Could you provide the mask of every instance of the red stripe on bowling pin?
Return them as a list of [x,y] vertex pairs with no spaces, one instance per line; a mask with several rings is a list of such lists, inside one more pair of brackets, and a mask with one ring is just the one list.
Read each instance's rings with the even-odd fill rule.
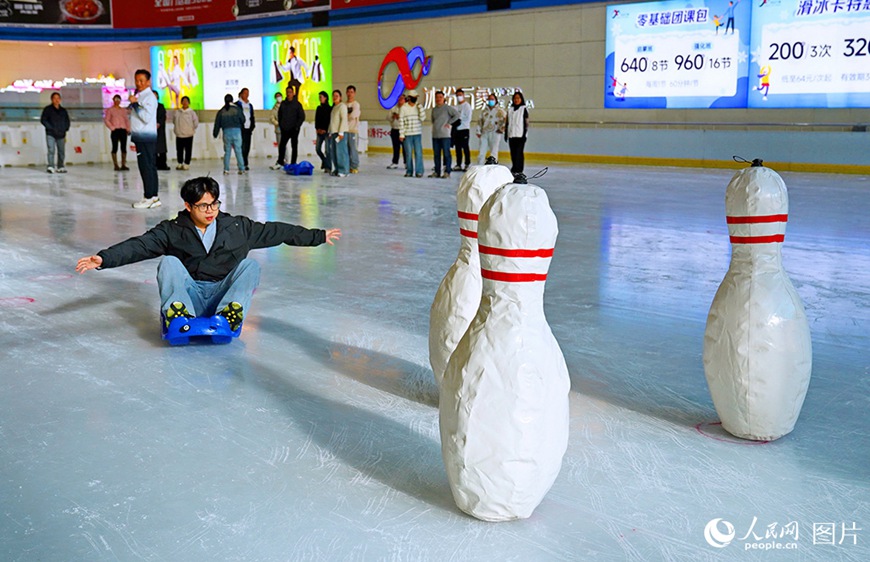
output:
[[481,245],[479,249],[480,254],[494,255],[506,257],[532,258],[537,257],[545,258],[552,257],[554,252],[554,248],[544,249],[507,249],[490,247]]
[[761,236],[731,236],[730,240],[732,244],[752,244],[775,243],[780,243],[784,242],[784,234],[775,234],[777,235]]
[[[482,254],[516,258],[549,258],[553,256],[554,248],[534,249],[508,249],[485,246],[479,246],[479,252]],[[484,279],[507,282],[527,282],[544,281],[548,278],[546,273],[510,273],[481,269],[481,274]]]
[[507,282],[526,282],[545,281],[547,277],[547,273],[507,273],[482,269],[481,270],[481,276],[485,279]]
[[[726,216],[726,220],[727,224],[766,224],[782,222],[787,222],[788,218],[788,214],[781,214],[777,215],[739,216]],[[730,242],[733,244],[751,244],[780,243],[784,242],[784,234],[773,234],[775,235],[757,236],[730,236]]]
[[[461,211],[458,211],[458,217],[461,219],[476,221],[478,221],[479,216],[480,215]],[[472,238],[477,238],[478,236],[476,231],[467,230],[467,229],[460,228],[460,234],[467,237]]]
[[781,214],[779,215],[770,215],[748,216],[726,216],[726,220],[727,224],[757,224],[764,223],[787,222],[788,218],[788,214]]

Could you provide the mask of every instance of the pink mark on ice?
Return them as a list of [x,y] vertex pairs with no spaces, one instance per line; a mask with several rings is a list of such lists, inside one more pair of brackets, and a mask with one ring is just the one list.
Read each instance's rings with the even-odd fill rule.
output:
[[18,296],[19,297],[14,297],[0,298],[0,307],[20,307],[25,306],[31,303],[35,302],[35,298]]

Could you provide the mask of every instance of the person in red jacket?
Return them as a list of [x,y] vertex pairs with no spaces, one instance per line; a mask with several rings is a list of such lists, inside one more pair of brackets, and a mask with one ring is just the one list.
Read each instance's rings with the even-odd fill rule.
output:
[[79,274],[92,269],[107,269],[162,256],[158,269],[157,278],[165,328],[175,317],[225,316],[234,332],[240,326],[259,281],[259,264],[246,256],[250,250],[286,244],[296,246],[315,246],[325,243],[332,245],[341,237],[340,229],[310,229],[282,222],[256,222],[246,217],[220,212],[220,187],[215,179],[208,177],[199,177],[187,181],[179,191],[186,207],[173,219],[163,221],[145,233],[114,245],[95,254],[78,259],[76,270]]

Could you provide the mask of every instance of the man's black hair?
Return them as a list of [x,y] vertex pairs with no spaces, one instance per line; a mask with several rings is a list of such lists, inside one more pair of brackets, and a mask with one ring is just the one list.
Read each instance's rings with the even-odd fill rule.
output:
[[140,74],[146,76],[146,79],[149,80],[151,79],[151,74],[148,70],[144,69],[137,69],[134,74],[134,76]]
[[218,182],[213,178],[206,176],[190,179],[184,183],[180,191],[180,195],[185,202],[191,205],[198,203],[206,193],[211,194],[215,200],[219,199],[220,193],[220,188]]
[[346,89],[349,90],[354,90],[352,91],[356,92],[356,87],[353,85],[348,85]]

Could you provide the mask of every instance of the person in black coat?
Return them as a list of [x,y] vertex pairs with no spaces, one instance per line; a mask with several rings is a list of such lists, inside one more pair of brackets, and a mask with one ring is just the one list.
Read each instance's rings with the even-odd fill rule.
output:
[[244,118],[244,123],[241,129],[242,139],[242,153],[245,169],[250,171],[249,162],[249,154],[251,146],[253,130],[255,129],[255,121],[254,106],[249,100],[249,88],[243,88],[239,93],[239,98],[235,103],[242,111]]
[[[61,106],[61,95],[55,91],[51,96],[51,104],[45,107],[41,115],[41,122],[46,131],[47,153],[47,173],[67,173],[64,166],[65,156],[65,136],[70,127],[70,119],[67,110]],[[57,165],[55,168],[55,150],[57,154]]]
[[305,113],[301,104],[295,97],[295,91],[291,85],[286,90],[286,95],[284,100],[279,108],[278,115],[279,126],[281,130],[281,139],[279,143],[279,147],[277,163],[270,168],[275,169],[282,169],[285,163],[285,155],[288,142],[291,144],[291,164],[297,164],[298,148],[298,136],[301,128],[305,120]]
[[315,114],[315,127],[317,135],[316,148],[316,152],[321,161],[321,170],[329,173],[331,170],[330,159],[327,153],[322,150],[325,147],[328,153],[328,131],[330,122],[332,107],[329,103],[329,94],[325,91],[320,91],[319,96],[320,104],[317,108]]
[[325,243],[332,245],[341,237],[340,229],[310,229],[282,222],[256,222],[246,217],[220,212],[220,186],[214,178],[200,177],[186,181],[180,191],[186,210],[179,212],[176,218],[163,221],[145,233],[114,245],[77,261],[76,270],[79,274],[92,269],[107,269],[162,256],[157,277],[165,328],[173,318],[221,315],[226,317],[233,332],[240,326],[259,281],[259,264],[246,256],[250,250],[287,244],[297,246],[315,246]]
[[158,102],[156,115],[157,123],[157,144],[156,155],[157,169],[163,171],[170,170],[167,160],[167,156],[166,119],[167,113],[164,105],[159,102],[159,96],[155,90]]

